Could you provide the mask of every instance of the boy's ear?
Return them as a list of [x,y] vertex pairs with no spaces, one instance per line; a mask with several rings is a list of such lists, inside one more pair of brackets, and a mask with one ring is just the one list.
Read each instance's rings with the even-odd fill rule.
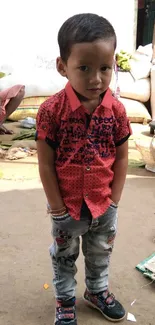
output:
[[61,58],[62,57],[58,57],[56,60],[56,66],[57,70],[63,77],[67,77],[66,69],[66,65]]

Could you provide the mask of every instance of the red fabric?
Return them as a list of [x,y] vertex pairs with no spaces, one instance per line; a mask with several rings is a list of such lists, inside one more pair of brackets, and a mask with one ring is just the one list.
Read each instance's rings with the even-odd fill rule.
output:
[[145,6],[145,0],[138,0],[138,9],[143,9]]
[[[69,82],[65,88],[43,103],[39,110],[37,118],[37,139],[46,140],[56,151],[56,159],[55,163],[58,180],[62,196],[70,214],[74,218],[78,220],[80,217],[81,206],[84,199],[92,214],[93,218],[97,218],[106,211],[111,202],[111,185],[113,178],[113,174],[112,167],[115,160],[116,150],[116,146],[127,140],[131,132],[128,119],[127,119],[124,107],[118,100],[113,97],[110,90],[107,90],[101,103],[95,110],[91,117],[89,112],[81,104]],[[90,125],[86,127],[88,119],[90,119]]]

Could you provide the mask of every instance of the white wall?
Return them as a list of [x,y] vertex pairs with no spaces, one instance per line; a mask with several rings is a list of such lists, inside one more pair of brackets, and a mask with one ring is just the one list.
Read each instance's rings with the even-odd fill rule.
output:
[[33,58],[38,54],[51,56],[51,58],[55,58],[58,54],[57,39],[57,33],[62,23],[70,16],[77,13],[88,12],[96,13],[106,17],[113,25],[115,27],[118,39],[118,48],[130,51],[132,51],[134,46],[133,29],[134,24],[135,0],[94,0],[96,1],[80,0],[76,1],[72,0],[61,0],[57,1],[47,0],[0,0],[0,65],[5,62],[16,62],[16,64],[20,64],[26,60]]

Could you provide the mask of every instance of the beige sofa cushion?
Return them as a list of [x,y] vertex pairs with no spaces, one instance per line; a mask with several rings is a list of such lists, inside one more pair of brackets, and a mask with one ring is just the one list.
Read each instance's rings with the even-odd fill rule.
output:
[[129,119],[132,123],[146,123],[150,121],[151,119],[151,117],[146,108],[144,104],[134,100],[123,98],[119,98],[119,99],[123,104],[126,110],[127,115]]

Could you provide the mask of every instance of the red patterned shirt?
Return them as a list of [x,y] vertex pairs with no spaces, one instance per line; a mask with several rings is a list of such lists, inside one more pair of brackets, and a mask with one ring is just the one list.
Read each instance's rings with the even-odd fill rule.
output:
[[51,97],[41,105],[37,117],[37,128],[36,139],[41,139],[46,141],[56,152],[56,156],[55,165],[60,189],[64,202],[67,207],[69,212],[72,217],[78,220],[80,219],[80,213],[83,200],[85,201],[92,214],[93,218],[97,218],[105,212],[111,203],[111,186],[114,174],[112,168],[115,161],[116,153],[116,147],[124,143],[129,137],[131,133],[129,124],[124,107],[118,100],[113,97],[109,88],[106,92],[100,105],[95,110],[91,116],[89,112],[81,103],[75,93],[69,82],[65,88],[58,93]]

